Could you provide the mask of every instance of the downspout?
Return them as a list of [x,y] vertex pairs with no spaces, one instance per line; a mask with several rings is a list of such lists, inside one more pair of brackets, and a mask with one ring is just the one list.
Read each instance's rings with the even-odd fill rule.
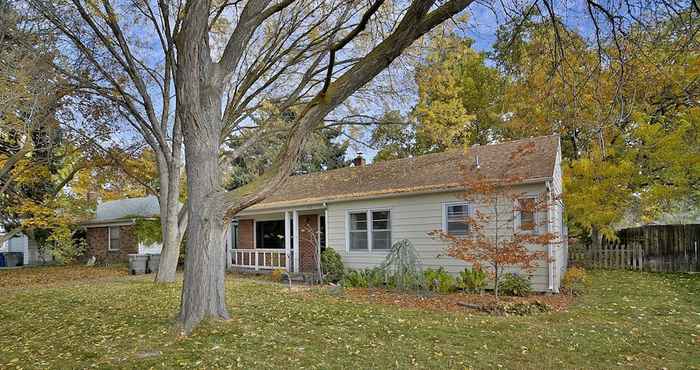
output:
[[[553,245],[550,241],[547,246],[548,250],[547,252],[548,258],[548,288],[550,292],[555,293],[554,285],[556,265],[553,256],[554,254]],[[552,217],[551,211],[552,193],[552,186],[551,181],[546,181],[547,199],[547,214],[546,231],[549,235],[551,233],[552,223],[551,221]]]

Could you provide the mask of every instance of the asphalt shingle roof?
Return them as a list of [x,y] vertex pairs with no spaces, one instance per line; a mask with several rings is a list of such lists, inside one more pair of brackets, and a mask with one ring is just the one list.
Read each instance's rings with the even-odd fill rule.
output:
[[[559,135],[551,135],[496,144],[471,147],[467,151],[457,150],[383,162],[357,167],[350,167],[303,175],[293,176],[282,189],[251,209],[263,209],[295,205],[368,198],[395,194],[459,189],[465,176],[477,171],[487,179],[497,180],[505,175],[521,178],[523,182],[543,181],[552,177],[559,147]],[[477,155],[480,163],[479,170],[475,167]],[[518,157],[517,162],[512,160],[513,156]]]
[[97,205],[95,218],[89,221],[92,222],[108,221],[128,218],[141,217],[157,217],[161,214],[158,199],[154,196],[148,196],[146,197],[122,199],[103,202]]

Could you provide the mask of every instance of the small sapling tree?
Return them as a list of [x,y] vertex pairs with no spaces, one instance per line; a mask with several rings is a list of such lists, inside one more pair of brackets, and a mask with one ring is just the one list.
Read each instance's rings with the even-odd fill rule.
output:
[[556,244],[558,237],[547,229],[547,212],[555,200],[551,194],[534,194],[523,192],[519,187],[525,179],[524,175],[510,173],[510,169],[517,168],[526,157],[534,152],[534,144],[525,142],[511,152],[507,169],[502,171],[485,170],[481,168],[490,165],[486,163],[479,163],[478,148],[472,153],[468,153],[469,165],[462,166],[464,191],[460,196],[464,201],[464,205],[454,209],[448,209],[447,223],[454,226],[451,233],[449,225],[447,230],[436,230],[429,233],[433,237],[447,242],[446,254],[484,269],[493,280],[495,295],[498,299],[498,286],[505,269],[515,267],[531,273],[537,266],[538,262],[545,262],[549,259],[543,248],[551,244]]

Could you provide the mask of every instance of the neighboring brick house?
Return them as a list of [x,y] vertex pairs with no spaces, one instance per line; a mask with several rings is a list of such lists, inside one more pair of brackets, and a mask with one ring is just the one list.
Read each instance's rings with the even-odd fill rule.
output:
[[126,262],[129,254],[160,253],[161,246],[157,244],[147,246],[138,242],[135,232],[136,218],[157,218],[159,214],[159,204],[157,198],[153,196],[146,197],[126,199],[104,202],[97,205],[96,213],[94,218],[82,224],[86,229],[87,249],[85,256],[89,258],[95,256],[97,261],[105,263]]

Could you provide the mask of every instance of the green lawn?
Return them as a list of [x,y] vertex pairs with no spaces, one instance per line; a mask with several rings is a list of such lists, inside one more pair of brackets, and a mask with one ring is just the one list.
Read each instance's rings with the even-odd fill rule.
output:
[[[405,368],[409,367],[432,368],[582,368],[700,368],[700,275],[679,275],[597,271],[592,274],[594,290],[564,312],[523,317],[498,317],[462,312],[433,312],[370,304],[358,304],[343,298],[288,291],[282,286],[230,277],[227,286],[232,321],[226,322],[208,322],[188,338],[176,337],[171,329],[179,298],[180,286],[156,286],[147,280],[115,276],[92,282],[66,279],[56,284],[37,283],[11,287],[0,284],[0,368],[74,368],[78,367],[161,368],[185,367],[202,368]],[[0,272],[0,281],[10,279],[17,270]],[[57,268],[44,275],[60,274],[62,270]]]

